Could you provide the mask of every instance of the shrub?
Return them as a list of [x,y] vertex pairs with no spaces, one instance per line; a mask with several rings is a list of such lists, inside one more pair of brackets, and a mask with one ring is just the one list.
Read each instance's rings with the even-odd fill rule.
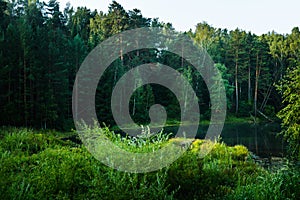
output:
[[168,168],[167,182],[170,186],[170,191],[177,191],[176,196],[179,199],[193,199],[198,196],[202,192],[201,183],[203,175],[202,166],[203,164],[201,159],[197,157],[195,153],[190,151],[187,151],[177,160]]
[[236,145],[232,148],[231,149],[232,158],[238,160],[245,161],[249,155],[249,151],[248,150],[245,146],[241,145]]
[[[167,172],[162,170],[154,173],[142,174],[132,174],[117,171],[105,166],[91,155],[83,146],[76,148],[69,146],[62,146],[66,143],[58,143],[55,145],[49,145],[47,141],[53,136],[44,134],[40,135],[29,131],[21,133],[17,132],[5,134],[5,141],[9,141],[9,145],[1,141],[1,154],[0,161],[1,165],[0,172],[0,199],[126,199],[129,197],[132,199],[143,199],[147,198],[154,199],[172,199],[173,194],[167,192],[166,178]],[[46,143],[39,143],[41,140],[35,140],[37,149],[32,154],[31,144],[29,140],[36,137],[45,139]],[[15,149],[21,149],[17,152]],[[22,148],[25,144],[25,149]]]
[[30,155],[35,154],[49,147],[52,147],[57,145],[64,146],[70,146],[71,144],[70,142],[66,142],[61,140],[57,138],[52,135],[48,134],[47,135],[41,132],[34,131],[30,129],[22,128],[19,129],[15,128],[8,128],[10,129],[5,129],[1,131],[2,133],[2,138],[0,141],[0,145],[3,150],[6,151],[12,152],[14,154],[23,154]]
[[286,167],[274,172],[268,172],[266,171],[258,176],[257,177],[249,178],[244,185],[239,186],[230,194],[225,199],[238,199],[269,200],[270,198],[276,200],[280,200],[295,199],[299,198],[300,194],[300,174],[299,169],[292,168]]

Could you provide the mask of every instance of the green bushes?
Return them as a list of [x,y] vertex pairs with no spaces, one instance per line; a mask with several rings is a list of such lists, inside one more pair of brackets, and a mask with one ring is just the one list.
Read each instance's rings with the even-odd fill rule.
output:
[[[0,129],[0,199],[271,199],[295,199],[299,195],[299,171],[288,167],[276,172],[269,172],[256,165],[250,158],[248,150],[243,146],[229,147],[222,143],[212,144],[212,151],[202,159],[199,153],[203,140],[195,140],[188,151],[170,166],[155,172],[139,174],[121,172],[107,167],[93,157],[84,146],[77,146],[69,142],[62,141],[57,137],[58,133],[42,133],[38,131],[11,128],[11,129]],[[163,147],[165,142],[176,142],[182,144],[183,140],[179,138],[168,140],[169,137],[159,136],[132,142],[129,138],[125,139],[109,133],[112,140],[128,150],[132,151],[143,144],[142,152]]]
[[36,154],[31,155],[21,154],[14,156],[7,151],[5,156],[0,159],[3,166],[0,171],[2,179],[1,181],[2,197],[1,199],[39,199],[50,198],[50,199],[66,197],[69,199],[76,195],[84,194],[87,189],[90,185],[92,175],[96,173],[92,170],[92,162],[93,158],[87,152],[82,149],[67,147],[58,147],[48,148]]
[[53,136],[42,134],[38,134],[30,130],[22,129],[13,133],[9,132],[5,133],[0,144],[1,155],[0,160],[1,165],[0,172],[0,199],[126,199],[129,197],[133,199],[147,198],[154,199],[172,199],[173,192],[168,193],[165,181],[167,176],[166,169],[155,173],[141,174],[131,174],[117,171],[103,165],[97,160],[83,147],[73,147],[66,142],[54,140]]
[[267,173],[269,172],[262,173],[258,176],[253,178],[253,177],[247,180],[246,184],[237,187],[232,193],[227,196],[227,199],[233,199],[231,200],[239,199],[264,200],[268,200],[270,199],[279,200],[298,199],[300,195],[300,174],[299,169],[292,168],[287,166],[273,173]]
[[35,154],[47,148],[53,147],[58,145],[59,146],[70,146],[73,144],[67,141],[63,141],[55,137],[53,133],[48,133],[35,131],[28,129],[6,128],[1,130],[1,136],[0,145],[2,149],[2,150],[10,152],[16,155],[18,154],[22,154],[29,155]]
[[202,164],[202,159],[198,158],[193,152],[187,151],[184,155],[174,162],[168,169],[168,173],[167,182],[170,186],[171,191],[176,191],[175,196],[179,199],[191,199],[195,198],[200,195],[202,190],[201,185],[202,187],[203,173],[202,168],[203,162]]
[[133,199],[138,199],[149,196],[153,199],[171,199],[173,193],[167,193],[165,186],[166,173],[162,171],[150,174],[133,174],[125,173],[114,170],[102,165],[99,161],[95,160],[85,149],[62,147],[58,149],[47,149],[40,153],[28,157],[24,156],[13,157],[11,156],[2,157],[1,162],[3,166],[0,171],[1,179],[1,199],[80,199],[126,199],[127,196]]
[[[203,158],[200,155],[200,149],[204,142],[203,140],[195,140],[188,151],[168,168],[168,177],[167,181],[170,185],[172,190],[178,190],[175,194],[175,199],[212,199],[221,198],[231,193],[239,183],[237,182],[246,182],[240,178],[243,176],[255,176],[261,169],[253,162],[249,160],[250,154],[246,147],[239,145],[230,148],[223,143],[212,143],[207,145],[212,145],[212,149],[210,153]],[[176,139],[175,142],[180,142],[180,139]],[[174,142],[174,138],[170,141]]]

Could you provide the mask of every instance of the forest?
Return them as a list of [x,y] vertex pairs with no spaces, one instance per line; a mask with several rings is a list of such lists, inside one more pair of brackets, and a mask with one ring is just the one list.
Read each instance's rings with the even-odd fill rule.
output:
[[[219,142],[208,157],[199,159],[197,153],[201,140],[195,140],[190,151],[166,169],[147,174],[129,174],[115,171],[98,163],[81,144],[63,140],[74,128],[72,109],[72,95],[76,74],[87,55],[98,45],[109,37],[127,30],[144,27],[155,27],[176,32],[171,23],[145,17],[140,9],[126,10],[117,1],[112,1],[107,11],[91,10],[85,7],[74,8],[69,2],[63,10],[57,0],[42,2],[38,0],[0,0],[0,127],[0,162],[0,184],[1,196],[5,199],[83,199],[124,199],[128,198],[139,199],[148,196],[152,199],[249,199],[267,199],[272,195],[277,195],[275,199],[295,199],[299,198],[300,121],[300,29],[296,27],[286,34],[280,34],[273,31],[259,35],[239,29],[229,30],[211,26],[208,22],[203,21],[196,24],[195,29],[181,33],[191,38],[195,44],[207,51],[221,73],[226,91],[228,118],[249,120],[253,123],[260,122],[276,122],[281,123],[282,130],[281,134],[290,146],[288,160],[281,169],[266,170],[255,164],[251,157],[252,153],[240,145],[231,147]],[[128,70],[145,63],[159,63],[171,66],[184,75],[196,92],[201,113],[201,120],[210,120],[210,99],[207,87],[200,74],[196,72],[188,62],[177,55],[156,49],[144,49],[122,55],[112,63],[99,82],[96,95],[96,109],[99,122],[104,123],[109,127],[116,126],[110,107],[112,91],[117,82]],[[168,123],[180,121],[180,108],[174,94],[164,87],[154,84],[149,84],[136,90],[130,100],[130,114],[137,124],[147,125],[150,119],[148,113],[150,107],[154,104],[162,104],[167,110]],[[107,129],[109,137],[116,143],[122,142]],[[298,168],[288,163],[298,163]],[[99,186],[107,189],[98,191]],[[118,192],[124,194],[117,197]],[[58,166],[61,171],[55,171]]]
[[[31,1],[14,1],[9,3],[1,0],[1,24],[0,35],[1,89],[0,93],[1,105],[0,121],[2,125],[23,126],[42,128],[53,128],[61,130],[69,130],[73,125],[71,103],[73,87],[76,73],[84,59],[92,49],[107,38],[125,30],[141,27],[160,27],[173,30],[172,24],[161,22],[157,19],[145,18],[138,8],[127,12],[118,2],[113,2],[106,13],[96,10],[92,11],[84,7],[74,8],[69,5],[61,13],[58,1],[50,1],[46,3]],[[296,67],[299,59],[299,28],[295,27],[290,34],[284,35],[271,32],[259,36],[239,29],[230,31],[213,27],[204,21],[196,25],[196,31],[185,32],[207,51],[222,72],[227,95],[228,113],[240,117],[247,117],[256,115],[262,117],[261,113],[270,118],[274,118],[277,112],[283,108],[282,95],[276,87],[286,74],[288,70]],[[198,74],[193,73],[188,64],[184,63],[176,56],[164,53],[157,58],[157,53],[153,52],[142,52],[138,59],[132,55],[125,55],[110,66],[110,70],[99,84],[104,90],[97,92],[97,99],[98,112],[106,112],[105,117],[99,121],[114,125],[108,105],[112,88],[125,71],[139,64],[149,62],[159,62],[167,65],[172,63],[174,68],[184,73],[196,90],[204,119],[209,117],[209,100],[206,87]],[[138,91],[133,95],[136,102],[136,113],[132,113],[134,119],[147,121],[147,109],[152,102],[159,103],[166,106],[169,113],[168,117],[176,119],[178,106],[168,90],[151,85]],[[143,104],[145,98],[149,98],[147,106]]]

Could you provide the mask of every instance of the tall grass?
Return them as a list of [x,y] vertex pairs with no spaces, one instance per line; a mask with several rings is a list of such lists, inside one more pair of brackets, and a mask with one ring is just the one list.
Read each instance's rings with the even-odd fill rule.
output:
[[299,199],[300,195],[300,174],[299,169],[292,167],[286,166],[272,173],[265,171],[267,172],[262,173],[257,176],[253,177],[249,177],[245,184],[239,184],[232,194],[229,194],[226,199],[244,199],[263,200],[267,200],[271,199],[278,200],[286,200]]
[[[299,169],[288,166],[274,172],[269,172],[258,166],[253,162],[247,149],[243,146],[228,147],[223,143],[216,143],[209,154],[203,158],[198,155],[203,141],[198,139],[194,141],[188,151],[170,166],[155,172],[141,174],[120,172],[104,165],[93,157],[84,146],[75,144],[70,141],[64,141],[59,138],[60,133],[35,131],[30,129],[10,128],[1,128],[0,133],[0,199],[297,199],[299,195]],[[161,133],[155,136],[135,138],[122,137],[105,129],[105,134],[116,144],[129,151],[144,152],[160,148],[167,142],[177,142],[181,139],[170,139],[168,135]],[[147,129],[143,135],[152,134]]]

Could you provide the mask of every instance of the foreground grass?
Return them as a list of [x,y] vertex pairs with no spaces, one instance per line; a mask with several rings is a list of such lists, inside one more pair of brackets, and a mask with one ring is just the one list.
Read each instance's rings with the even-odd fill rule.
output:
[[[170,166],[155,172],[139,174],[121,172],[110,168],[102,164],[91,155],[84,146],[76,144],[71,141],[60,139],[63,134],[55,132],[43,132],[26,129],[8,128],[1,128],[0,133],[0,199],[296,199],[300,196],[299,169],[293,168],[288,165],[277,171],[273,172],[268,171],[256,165],[251,158],[250,154],[244,146],[229,147],[222,143],[214,144],[212,151],[204,158],[199,157],[199,150],[204,141],[195,140],[187,152]],[[139,148],[139,144],[145,144],[148,149],[161,147],[167,142],[180,142],[180,139],[169,139],[165,137],[155,138],[156,141],[139,143],[139,141],[133,142],[129,139],[123,139],[116,136],[107,130],[107,135],[117,144],[128,150]]]

